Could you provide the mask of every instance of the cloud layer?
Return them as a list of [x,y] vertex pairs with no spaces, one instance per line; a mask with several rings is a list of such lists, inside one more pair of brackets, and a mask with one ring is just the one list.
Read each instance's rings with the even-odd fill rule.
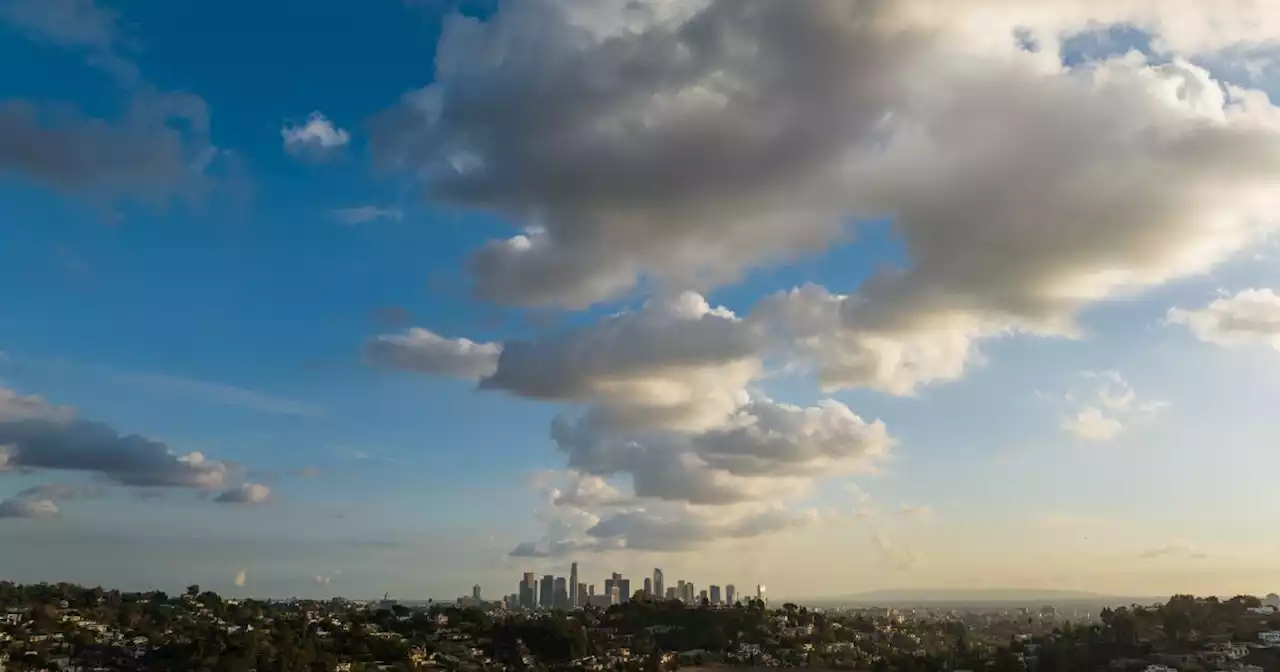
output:
[[[663,528],[666,537],[728,538],[773,526],[743,523],[769,510],[797,516],[817,479],[872,471],[893,445],[885,427],[830,399],[808,409],[771,401],[757,389],[775,369],[813,373],[826,391],[861,387],[903,396],[966,375],[985,340],[1025,334],[1076,338],[1078,314],[1092,306],[1210,270],[1263,237],[1274,226],[1275,183],[1280,174],[1280,112],[1263,93],[1216,79],[1196,60],[1227,48],[1248,50],[1280,29],[1280,12],[1244,3],[965,0],[884,2],[731,0],[581,3],[535,0],[504,4],[485,21],[455,16],[444,26],[432,85],[409,93],[371,125],[374,158],[421,179],[427,197],[503,215],[517,230],[474,251],[470,269],[478,297],[507,305],[582,308],[644,292],[645,303],[574,327],[498,344],[444,338],[424,329],[379,337],[366,345],[366,359],[386,367],[479,380],[479,388],[573,405],[551,428],[568,470],[542,516],[549,532],[517,555],[654,546],[649,532]],[[764,296],[741,315],[712,305],[699,293],[758,267],[840,243],[857,246],[863,225],[888,221],[906,258],[846,286],[802,286]],[[1108,440],[1160,407],[1137,398],[1118,373],[1091,376],[1089,393],[1073,397],[1062,428],[1088,440]],[[1150,33],[1149,53],[1069,53],[1071,40],[1122,24]],[[1204,338],[1225,339],[1236,306],[1215,304],[1203,312],[1169,314]],[[1250,331],[1265,331],[1268,297],[1249,297]],[[913,554],[879,538],[888,566],[914,565]]]

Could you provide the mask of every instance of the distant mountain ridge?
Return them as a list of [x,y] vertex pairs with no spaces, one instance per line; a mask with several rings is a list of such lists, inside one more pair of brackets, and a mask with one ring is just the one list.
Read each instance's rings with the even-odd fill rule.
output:
[[821,597],[811,597],[802,601],[812,603],[831,603],[838,602],[859,603],[880,602],[884,603],[925,602],[1031,602],[1078,601],[1126,603],[1135,600],[1145,603],[1151,598],[1134,598],[1108,595],[1086,591],[1053,589],[884,589],[853,594]]

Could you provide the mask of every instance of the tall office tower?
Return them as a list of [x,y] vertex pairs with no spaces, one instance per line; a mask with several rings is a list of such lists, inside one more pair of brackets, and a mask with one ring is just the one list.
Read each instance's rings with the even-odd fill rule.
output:
[[700,591],[698,598],[698,604],[700,605],[705,603],[709,604],[710,602],[708,592],[705,588],[704,590]]
[[712,605],[717,605],[721,604],[721,588],[717,585],[711,585],[710,587],[709,600]]
[[675,586],[666,588],[664,595],[665,599],[669,601],[678,599],[677,594],[677,589]]
[[725,586],[725,596],[726,604],[730,606],[735,605],[736,591],[734,584],[729,584]]
[[630,585],[630,579],[621,578],[615,583],[619,588],[622,603],[630,602],[629,601],[632,595]]
[[767,603],[766,594],[766,586],[763,584],[757,584],[757,599],[761,601]]
[[539,606],[550,608],[554,606],[554,583],[555,577],[552,575],[544,575],[541,580],[539,595]]
[[686,581],[682,580],[678,580],[676,588],[677,593],[675,598],[682,601],[686,601]]
[[526,572],[520,586],[521,606],[527,609],[531,609],[537,606],[537,581],[533,572]]
[[473,586],[472,598],[478,601],[481,599],[481,586],[477,584]]
[[621,604],[620,589],[618,585],[614,584],[609,588],[609,605]]
[[643,590],[644,594],[647,598],[651,598],[653,595],[653,590],[652,579],[645,577],[643,584]]
[[595,588],[595,584],[589,584],[588,587],[588,596],[594,596],[596,593]]
[[581,607],[587,605],[588,588],[586,583],[578,583],[576,587],[577,602],[573,605],[576,607]]
[[656,597],[661,598],[665,595],[664,574],[660,568],[655,568],[653,571],[653,595]]
[[602,594],[606,596],[610,595],[611,592],[616,580],[620,575],[616,573],[614,573],[611,578],[604,579]]
[[695,603],[697,594],[694,584],[691,582],[687,582],[685,586],[686,595],[685,597],[685,601],[691,604]]
[[553,606],[560,609],[568,608],[569,604],[565,577],[556,577],[554,581],[554,597]]
[[578,563],[572,562],[569,580],[569,605],[575,607],[579,605],[578,580]]

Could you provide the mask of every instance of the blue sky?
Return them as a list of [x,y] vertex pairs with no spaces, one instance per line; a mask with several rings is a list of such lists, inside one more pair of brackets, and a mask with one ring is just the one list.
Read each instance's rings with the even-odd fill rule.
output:
[[[1278,523],[1266,494],[1277,462],[1270,400],[1280,393],[1280,299],[1269,221],[1280,114],[1265,97],[1275,86],[1268,18],[1246,30],[1227,7],[1212,35],[1187,29],[1193,6],[1118,10],[1081,24],[1073,13],[1032,12],[933,44],[823,28],[817,1],[785,18],[822,48],[801,49],[750,16],[708,4],[529,2],[217,3],[0,0],[0,58],[13,64],[0,89],[0,280],[6,291],[0,348],[0,425],[29,420],[68,430],[81,418],[164,443],[165,466],[186,475],[192,451],[229,469],[214,482],[174,476],[61,463],[16,440],[0,478],[0,537],[20,552],[0,559],[0,573],[24,581],[68,579],[129,587],[202,584],[231,593],[453,596],[480,582],[489,593],[509,592],[520,571],[648,572],[655,565],[699,583],[770,583],[773,594],[812,595],[892,587],[1070,587],[1103,592],[1269,592],[1280,576],[1257,560],[1280,549],[1248,532]],[[700,19],[758,48],[742,54],[683,29]],[[1135,131],[1147,127],[1200,136],[1186,146]],[[830,64],[873,43],[872,66]],[[548,426],[557,415],[580,432],[557,445]],[[679,41],[699,57],[666,56],[663,39]],[[1242,135],[1255,156],[1226,160]],[[1063,112],[1011,100],[1060,100]],[[822,302],[785,291],[825,287]],[[48,485],[96,486],[73,496]]]

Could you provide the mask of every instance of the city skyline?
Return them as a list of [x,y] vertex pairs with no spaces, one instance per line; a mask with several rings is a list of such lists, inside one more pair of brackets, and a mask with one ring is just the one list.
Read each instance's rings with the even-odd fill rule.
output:
[[66,581],[134,590],[202,585],[230,597],[378,598],[537,597],[580,603],[580,589],[693,593],[734,583],[739,598],[844,595],[876,590],[1059,589],[1111,595],[1266,594],[1280,588],[1280,509],[1273,505],[1280,390],[1280,2],[1174,0],[447,0],[182,3],[163,0],[0,0],[0,55],[9,63],[0,108],[0,492],[0,577],[25,584]]
[[[489,601],[502,603],[509,609],[553,608],[569,609],[587,606],[609,606],[629,601],[637,594],[643,594],[650,599],[677,599],[694,605],[704,599],[714,606],[733,605],[737,596],[734,583],[723,584],[725,592],[721,593],[721,584],[711,584],[707,590],[695,592],[693,582],[679,579],[674,596],[664,590],[664,573],[661,568],[653,568],[653,577],[643,577],[643,589],[631,591],[630,579],[619,572],[610,572],[607,578],[602,580],[600,593],[595,592],[596,583],[578,581],[578,561],[569,563],[568,586],[574,589],[566,591],[566,577],[550,574],[543,575],[537,590],[531,593],[529,589],[534,572],[523,572],[514,593],[503,593]],[[471,600],[481,602],[482,585],[473,586]],[[757,585],[756,599],[766,599],[763,585]]]

